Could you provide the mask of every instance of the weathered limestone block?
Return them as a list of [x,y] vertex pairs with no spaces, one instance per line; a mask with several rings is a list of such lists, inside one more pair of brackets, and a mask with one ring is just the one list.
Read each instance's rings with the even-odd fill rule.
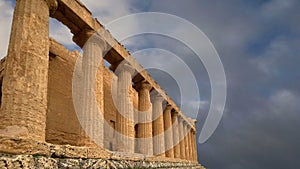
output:
[[78,147],[66,145],[60,147],[65,149],[65,156],[72,158],[86,158],[88,157],[88,153],[87,148],[82,147]]
[[[59,160],[52,158],[46,158],[41,156],[37,156],[32,158],[29,157],[31,156],[27,157],[27,159],[32,160],[34,160],[34,164],[36,165],[33,165],[37,168],[50,169],[59,169],[58,165],[59,161]],[[33,166],[31,165],[29,166],[28,164],[29,168],[33,168]],[[26,168],[25,166],[24,168]]]
[[98,158],[109,159],[111,155],[111,152],[108,151],[102,148],[94,148],[91,147],[87,148],[87,158]]
[[0,152],[14,154],[23,154],[38,155],[42,155],[49,156],[51,153],[50,149],[47,143],[37,141],[30,139],[26,139],[11,137],[4,136],[0,135]]
[[112,152],[111,157],[110,155],[110,159],[115,160],[126,160],[139,161],[143,161],[145,159],[145,155],[141,154],[134,153],[118,152]]
[[32,157],[28,156],[16,156],[5,154],[0,154],[0,167],[1,169],[4,168],[14,169],[17,168],[31,168],[35,165],[35,161]]

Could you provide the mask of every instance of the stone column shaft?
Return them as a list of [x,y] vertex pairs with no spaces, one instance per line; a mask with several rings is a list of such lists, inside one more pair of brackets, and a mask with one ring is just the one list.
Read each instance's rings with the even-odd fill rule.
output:
[[189,148],[189,161],[193,161],[193,151],[194,147],[192,143],[192,133],[190,132],[192,132],[190,128],[188,134]]
[[[139,102],[139,109],[138,118],[140,123],[138,123],[137,134],[138,139],[137,146],[137,152],[140,153],[148,155],[153,155],[153,151],[152,132],[152,106],[150,98],[150,91],[153,87],[151,85],[145,82],[140,82],[142,83],[136,84],[136,89],[138,90]],[[146,141],[149,140],[151,141]]]
[[179,127],[179,131],[180,145],[180,155],[181,159],[186,159],[185,152],[185,148],[184,133],[183,120],[180,116],[179,118],[179,125],[178,123]]
[[191,130],[191,135],[190,133],[191,137],[191,149],[192,147],[191,151],[192,149],[191,154],[191,161],[195,161],[195,157],[194,154],[195,150],[194,141],[193,132],[195,131]]
[[156,119],[154,119],[153,124],[153,153],[154,155],[165,156],[165,147],[164,132],[164,128],[163,109],[162,104],[164,100],[164,98],[159,94],[155,91],[151,97],[152,102],[153,106],[153,116],[155,117],[159,117]]
[[185,150],[185,159],[188,160],[189,160],[189,150],[190,146],[189,148],[188,132],[188,127],[185,121],[184,124],[184,132],[185,138],[184,136]]
[[118,132],[118,136],[116,136],[116,151],[132,153],[134,153],[134,137],[135,135],[133,118],[134,114],[133,109],[133,104],[131,99],[131,95],[129,93],[132,86],[132,74],[134,73],[134,69],[128,64],[126,63],[120,66],[119,66],[116,72],[117,76],[118,74],[117,96],[118,94],[118,104],[117,106],[118,112],[116,116],[116,131]]
[[164,112],[164,122],[165,138],[165,145],[166,151],[165,153],[166,157],[174,158],[173,141],[173,135],[172,124],[171,111],[172,107],[169,105],[168,104]]
[[179,136],[178,121],[178,113],[176,112],[175,111],[172,115],[173,132],[173,141],[174,149],[173,147],[174,153],[174,158],[180,158],[180,151]]
[[194,161],[197,162],[198,161],[197,156],[197,149],[196,138],[196,134],[194,131],[193,136],[193,140],[194,154]]
[[[83,48],[83,57],[82,61],[83,75],[83,89],[82,98],[83,104],[82,108],[83,114],[82,126],[85,131],[88,135],[95,143],[101,147],[104,147],[104,117],[103,86],[103,54],[106,48],[106,44],[104,40],[100,36],[96,35],[94,31],[89,32],[90,36],[89,40],[85,44]],[[95,99],[97,94],[98,101]],[[95,85],[98,88],[95,91]]]
[[0,134],[15,137],[30,138],[39,141],[45,141],[45,134],[47,103],[47,93],[49,54],[49,8],[47,2],[44,0],[17,0],[15,8],[8,51],[8,55],[6,61],[6,67],[2,87],[2,101],[0,117],[1,121],[0,126]]

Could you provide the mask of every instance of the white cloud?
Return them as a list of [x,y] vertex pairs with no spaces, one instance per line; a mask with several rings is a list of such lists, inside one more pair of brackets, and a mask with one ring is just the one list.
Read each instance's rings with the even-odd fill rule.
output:
[[204,112],[207,113],[209,109],[210,103],[209,101],[203,100],[191,100],[185,99],[187,100],[183,101],[183,104],[187,105],[187,109],[183,112],[187,117],[190,117],[196,119],[198,115],[198,113],[202,113],[201,114]]
[[131,8],[130,1],[128,0],[100,0],[102,1],[96,0],[82,0],[82,3],[86,5],[89,10],[93,13],[93,17],[96,17],[101,23],[105,24],[114,20],[120,17],[130,14]]
[[50,34],[49,36],[53,38],[65,46],[70,48],[74,48],[76,45],[72,40],[73,35],[71,33],[69,29],[61,23],[55,19],[52,19],[51,17],[49,25],[50,27]]
[[188,100],[186,103],[192,108],[194,109],[199,107],[200,105],[200,109],[203,110],[208,110],[210,105],[210,102],[206,100]]
[[13,12],[13,6],[11,1],[0,1],[0,12],[1,10],[0,17],[0,26],[1,24],[0,35],[1,39],[0,44],[0,58],[4,58],[2,57],[6,56],[9,42],[10,32],[12,20]]
[[295,51],[295,44],[299,42],[282,36],[279,36],[271,41],[269,45],[265,48],[264,52],[257,58],[253,60],[252,61],[253,64],[257,66],[259,70],[269,76],[273,76],[277,74],[278,73],[280,64],[284,64],[288,59],[294,56],[293,52]]
[[299,110],[299,103],[300,99],[290,91],[285,89],[281,89],[275,93],[270,97],[269,104],[272,110],[275,114],[280,115],[286,114],[289,112],[298,112]]

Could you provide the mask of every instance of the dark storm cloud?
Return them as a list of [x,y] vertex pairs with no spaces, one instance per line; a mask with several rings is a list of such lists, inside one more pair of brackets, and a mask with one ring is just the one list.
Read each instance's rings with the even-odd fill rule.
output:
[[[218,169],[235,169],[260,168],[264,169],[285,168],[300,168],[300,162],[296,159],[300,154],[300,135],[297,130],[300,126],[300,94],[299,90],[300,76],[299,38],[300,32],[299,26],[300,6],[298,1],[291,0],[283,1],[278,0],[262,1],[211,1],[176,1],[172,0],[159,1],[152,1],[152,6],[149,10],[174,14],[189,20],[203,30],[213,42],[219,53],[225,68],[228,84],[228,93],[226,109],[220,125],[210,140],[202,145],[198,145],[199,160],[209,168]],[[198,124],[198,135],[205,119],[201,118]],[[204,112],[199,113],[205,116]]]

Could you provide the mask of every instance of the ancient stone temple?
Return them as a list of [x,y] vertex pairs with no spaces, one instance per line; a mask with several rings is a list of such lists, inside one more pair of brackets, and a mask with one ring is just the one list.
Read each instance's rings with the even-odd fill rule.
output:
[[[197,161],[195,120],[186,117],[174,102],[154,80],[135,60],[120,43],[115,40],[111,35],[79,0],[17,0],[12,25],[8,54],[0,63],[1,104],[0,117],[0,168],[204,168]],[[49,36],[49,17],[56,19],[68,27],[73,35],[73,40],[84,52],[70,51]],[[110,66],[104,65],[104,59]]]

